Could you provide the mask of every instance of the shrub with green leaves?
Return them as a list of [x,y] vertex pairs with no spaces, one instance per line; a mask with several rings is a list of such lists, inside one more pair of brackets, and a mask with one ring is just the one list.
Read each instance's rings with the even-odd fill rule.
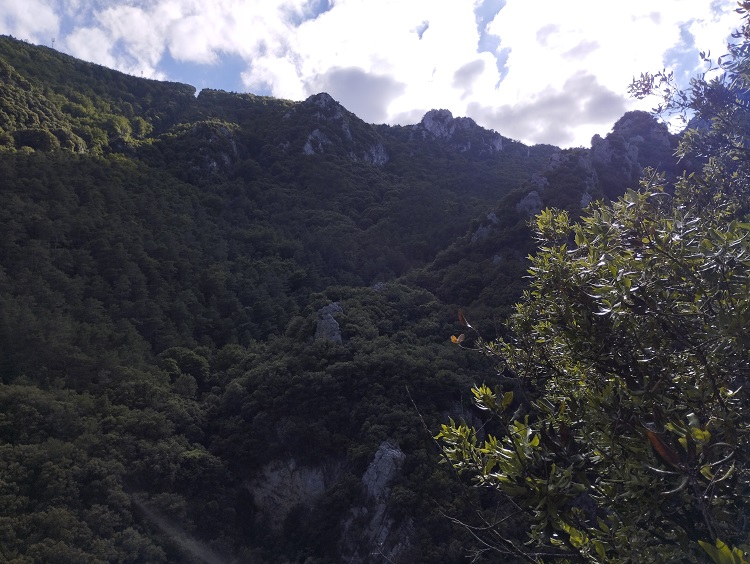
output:
[[[657,172],[647,169],[639,190],[629,191],[615,203],[593,203],[575,224],[564,211],[544,210],[535,221],[540,250],[532,259],[531,284],[508,322],[511,337],[490,342],[477,338],[476,348],[497,360],[503,386],[474,388],[476,405],[492,416],[485,429],[495,430],[481,441],[476,430],[452,421],[438,434],[446,458],[459,470],[506,496],[506,505],[530,516],[529,545],[496,534],[484,538],[487,547],[531,561],[652,562],[714,561],[720,563],[746,563],[750,532],[746,500],[750,492],[750,410],[747,391],[750,375],[750,243],[747,121],[750,107],[745,103],[750,35],[747,23],[750,3],[740,5],[746,24],[738,34],[745,48],[733,47],[723,65],[725,75],[710,82],[698,78],[686,96],[667,93],[673,111],[690,110],[705,128],[688,130],[677,154],[704,160],[703,169],[668,186]],[[653,92],[660,84],[652,79],[641,83],[641,93]],[[468,340],[463,336],[452,339],[462,347]]]
[[476,403],[502,420],[504,432],[481,443],[464,425],[445,425],[440,434],[447,456],[459,469],[474,472],[480,483],[500,489],[533,515],[532,536],[537,543],[597,561],[620,561],[626,555],[654,561],[702,550],[695,541],[747,540],[741,516],[748,491],[748,413],[746,387],[750,373],[750,277],[750,225],[730,218],[719,209],[696,209],[689,196],[693,185],[685,180],[674,197],[647,180],[640,192],[631,191],[614,205],[596,204],[578,224],[570,224],[566,212],[546,210],[537,219],[537,231],[543,246],[533,260],[531,286],[508,323],[515,338],[478,344],[479,348],[499,361],[504,374],[520,382],[515,392],[475,388]]

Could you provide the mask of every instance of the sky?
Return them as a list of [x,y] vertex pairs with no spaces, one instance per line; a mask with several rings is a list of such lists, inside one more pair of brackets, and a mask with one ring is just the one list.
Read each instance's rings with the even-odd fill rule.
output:
[[430,109],[449,109],[455,117],[468,116],[484,127],[528,144],[547,143],[562,147],[589,146],[593,134],[605,135],[624,111],[654,107],[656,100],[636,101],[627,96],[628,84],[642,72],[670,69],[684,82],[703,69],[698,51],[724,54],[731,33],[740,23],[734,0],[176,0],[0,0],[0,32],[137,76],[188,83],[199,89],[210,88],[300,100],[324,91],[368,123],[414,124]]

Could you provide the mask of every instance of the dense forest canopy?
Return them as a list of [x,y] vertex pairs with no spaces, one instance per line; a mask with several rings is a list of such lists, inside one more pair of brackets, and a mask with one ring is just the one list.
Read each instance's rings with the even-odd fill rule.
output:
[[[485,338],[511,337],[503,322],[523,293],[529,266],[542,277],[550,248],[530,262],[536,244],[528,220],[547,208],[538,221],[559,238],[578,218],[593,231],[612,221],[607,202],[634,188],[646,167],[658,167],[664,194],[690,199],[693,184],[717,178],[705,166],[707,153],[683,148],[706,137],[676,137],[647,112],[629,112],[604,137],[594,136],[590,150],[523,145],[442,110],[430,111],[418,125],[393,127],[367,125],[323,92],[301,102],[225,92],[135,78],[7,37],[0,37],[0,518],[0,560],[11,562],[463,562],[476,546],[472,531],[458,525],[497,507],[497,499],[438,463],[439,451],[431,437],[448,418],[481,427],[483,412],[472,405],[471,385],[492,375],[495,361],[473,351],[470,330],[459,347],[450,345],[459,307]],[[710,445],[734,440],[701,415],[679,422],[710,465],[730,453]],[[545,532],[537,516],[519,512],[494,531],[516,547],[528,530]],[[516,418],[538,435],[534,393]],[[629,191],[625,210],[647,214],[652,204],[644,195]],[[738,544],[737,535],[716,531],[700,538]],[[561,291],[573,283],[560,270],[549,284]],[[732,245],[743,223],[721,232]],[[574,311],[593,327],[588,311],[589,300]],[[717,362],[722,366],[737,356],[731,346]],[[730,472],[719,464],[709,472],[718,480]],[[479,552],[476,561],[490,561],[497,555]],[[735,162],[730,151],[719,162]]]

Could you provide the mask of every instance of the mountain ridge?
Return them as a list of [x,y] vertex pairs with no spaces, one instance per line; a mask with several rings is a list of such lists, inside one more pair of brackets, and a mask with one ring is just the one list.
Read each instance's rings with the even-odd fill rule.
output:
[[[648,114],[628,114],[591,149],[562,150],[544,145],[528,147],[443,110],[429,111],[418,125],[368,125],[324,93],[300,102],[190,87],[133,77],[0,36],[0,389],[0,521],[5,532],[3,555],[20,562],[196,561],[183,540],[231,562],[465,562],[471,536],[442,515],[461,520],[487,502],[480,492],[469,493],[439,461],[431,437],[446,418],[480,420],[462,392],[479,379],[493,382],[496,369],[470,350],[450,345],[460,306],[486,339],[502,332],[501,318],[523,289],[527,254],[534,250],[527,222],[543,206],[567,207],[575,216],[588,199],[612,197],[635,182],[643,167],[665,161],[674,140]],[[525,525],[522,518],[507,525],[511,538],[520,538]]]

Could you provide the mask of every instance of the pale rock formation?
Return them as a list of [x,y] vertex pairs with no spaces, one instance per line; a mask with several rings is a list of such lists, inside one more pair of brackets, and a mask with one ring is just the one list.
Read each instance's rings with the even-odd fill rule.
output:
[[264,466],[259,476],[251,482],[246,482],[245,486],[252,495],[255,504],[273,531],[280,532],[291,510],[299,506],[311,507],[324,496],[326,492],[338,479],[344,466],[339,463],[329,463],[311,467],[299,465],[294,458],[283,460],[276,460]]
[[516,211],[521,214],[531,216],[538,214],[542,209],[543,203],[539,194],[536,190],[530,192],[519,201],[516,206]]
[[363,564],[398,561],[399,555],[411,545],[410,537],[413,533],[412,521],[408,519],[398,524],[389,514],[388,507],[392,483],[398,475],[407,457],[396,444],[390,441],[384,441],[379,447],[362,478],[362,484],[367,497],[366,503],[351,510],[343,525],[343,532],[340,546],[344,561],[353,564]]
[[316,327],[315,340],[326,340],[341,343],[342,339],[340,327],[334,316],[343,313],[343,309],[338,302],[334,302],[318,310],[318,319]]

